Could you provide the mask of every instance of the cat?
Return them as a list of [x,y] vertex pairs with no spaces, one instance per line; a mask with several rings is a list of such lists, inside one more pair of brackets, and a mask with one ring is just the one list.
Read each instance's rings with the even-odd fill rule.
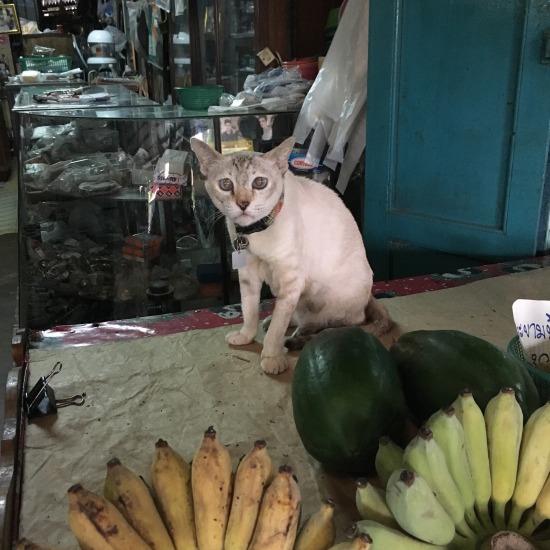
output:
[[[326,328],[364,324],[367,331],[378,336],[390,330],[393,322],[385,307],[372,296],[373,273],[367,258],[361,234],[354,218],[337,193],[321,183],[294,174],[288,167],[288,159],[294,145],[292,136],[267,153],[236,153],[224,156],[197,138],[191,138],[191,147],[198,160],[207,192],[217,209],[224,214],[231,239],[240,251],[238,257],[245,256],[246,264],[238,269],[243,321],[241,329],[226,334],[226,340],[230,345],[241,346],[254,342],[259,326],[259,308],[262,283],[267,283],[276,299],[272,317],[264,322],[266,329],[261,356],[261,368],[265,373],[276,374],[286,371],[290,362],[284,346],[291,350],[300,349],[313,335]],[[284,340],[289,326],[296,326],[292,336]]]

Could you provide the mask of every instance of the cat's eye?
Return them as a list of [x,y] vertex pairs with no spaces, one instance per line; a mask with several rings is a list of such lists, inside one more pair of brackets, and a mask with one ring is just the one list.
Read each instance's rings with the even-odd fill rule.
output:
[[220,188],[224,191],[231,191],[233,188],[233,182],[228,178],[222,178],[224,179],[219,180],[218,184]]
[[268,182],[268,179],[264,177],[258,177],[254,179],[252,183],[252,187],[255,189],[263,189],[267,186]]

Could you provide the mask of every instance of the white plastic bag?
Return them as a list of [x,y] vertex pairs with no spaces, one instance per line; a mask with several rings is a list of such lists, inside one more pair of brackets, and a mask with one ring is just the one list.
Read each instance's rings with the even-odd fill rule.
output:
[[314,133],[308,153],[308,159],[317,164],[328,142],[329,147],[323,163],[334,169],[338,163],[342,165],[336,188],[343,193],[347,185],[349,177],[360,157],[366,142],[365,112],[367,88],[369,4],[369,0],[349,0],[323,64],[314,82],[305,99],[294,130],[294,136],[298,143],[304,143],[313,129]]

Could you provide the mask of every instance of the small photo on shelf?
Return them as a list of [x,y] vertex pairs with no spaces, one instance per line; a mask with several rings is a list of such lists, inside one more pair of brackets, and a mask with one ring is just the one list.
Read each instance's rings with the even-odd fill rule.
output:
[[0,4],[0,34],[17,34],[21,32],[20,25],[17,13],[15,4]]
[[220,133],[222,152],[223,154],[244,151],[253,151],[254,149],[252,140],[248,139],[241,131],[240,125],[241,121],[241,117],[222,117],[220,120]]

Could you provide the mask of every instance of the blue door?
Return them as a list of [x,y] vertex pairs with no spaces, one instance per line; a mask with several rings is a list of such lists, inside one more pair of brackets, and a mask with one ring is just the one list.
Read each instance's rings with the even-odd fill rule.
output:
[[364,240],[377,280],[408,275],[405,263],[421,263],[423,257],[463,256],[485,261],[528,256],[535,254],[539,222],[549,214],[542,206],[550,124],[550,66],[543,37],[550,24],[550,2],[546,0],[370,0],[368,87],[367,92],[367,133],[365,175]]

